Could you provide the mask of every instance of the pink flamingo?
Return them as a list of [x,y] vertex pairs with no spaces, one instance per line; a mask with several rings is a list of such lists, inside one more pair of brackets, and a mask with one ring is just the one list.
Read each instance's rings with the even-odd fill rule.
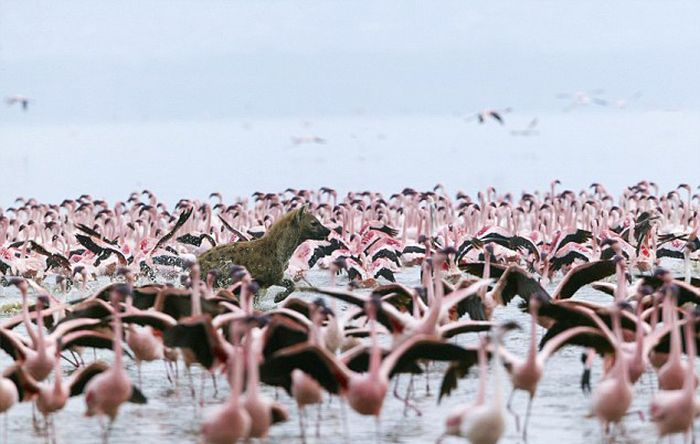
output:
[[249,438],[266,438],[272,424],[288,420],[288,412],[286,407],[278,402],[272,401],[262,396],[259,390],[259,366],[262,359],[262,342],[260,336],[260,330],[256,328],[248,328],[244,345],[244,352],[246,357],[247,367],[247,385],[243,405],[250,415],[251,423],[249,434]]
[[688,349],[688,359],[689,367],[685,374],[683,385],[679,390],[661,390],[653,397],[650,408],[652,419],[656,425],[658,434],[660,438],[673,433],[686,433],[686,443],[692,431],[696,405],[695,392],[696,378],[694,365],[696,356],[695,343],[695,313],[688,312],[685,328],[686,342]]
[[245,357],[238,342],[239,330],[235,323],[231,323],[231,332],[234,339],[234,348],[229,352],[228,367],[233,370],[228,372],[230,380],[231,392],[228,400],[223,404],[208,414],[202,423],[201,432],[204,441],[209,444],[230,444],[235,443],[250,436],[252,420],[250,415],[241,400],[241,396],[244,374],[243,368]]
[[119,300],[130,296],[131,290],[127,285],[119,284],[113,290],[111,296],[114,312],[113,324],[114,336],[113,344],[114,362],[110,368],[91,379],[85,388],[86,416],[103,415],[108,417],[109,423],[103,433],[103,441],[107,443],[113,423],[117,416],[119,408],[123,403],[131,399],[134,390],[130,380],[124,368],[121,338],[122,338],[122,326],[121,315],[119,311]]

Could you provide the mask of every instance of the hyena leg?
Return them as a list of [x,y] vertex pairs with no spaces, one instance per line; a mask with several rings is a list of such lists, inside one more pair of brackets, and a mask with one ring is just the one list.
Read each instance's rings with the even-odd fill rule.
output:
[[281,302],[295,290],[295,284],[292,280],[288,279],[283,279],[279,284],[284,287],[284,291],[283,291],[275,295],[274,303],[278,303]]

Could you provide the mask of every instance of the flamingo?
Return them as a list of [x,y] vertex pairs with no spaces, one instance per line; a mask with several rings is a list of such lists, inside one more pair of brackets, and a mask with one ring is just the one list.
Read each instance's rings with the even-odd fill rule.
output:
[[252,420],[250,415],[241,400],[241,393],[243,384],[245,355],[238,341],[240,327],[235,323],[231,323],[231,336],[234,340],[234,347],[230,350],[227,364],[232,370],[228,372],[231,392],[227,401],[207,414],[202,423],[201,432],[204,441],[209,444],[233,444],[243,439],[247,439],[250,435]]
[[659,438],[675,433],[685,433],[687,442],[692,433],[693,421],[696,415],[696,405],[695,388],[696,384],[695,365],[696,352],[695,347],[695,321],[698,313],[687,311],[687,321],[685,325],[686,343],[688,347],[688,359],[689,367],[685,373],[682,388],[674,390],[661,390],[655,394],[651,402],[650,409],[651,416],[656,426]]
[[[479,352],[479,366],[480,370],[479,385],[476,400],[472,404],[458,407],[447,417],[446,432],[443,436],[452,435],[467,438],[472,444],[494,444],[498,442],[505,431],[506,425],[505,417],[506,413],[503,396],[502,381],[504,377],[502,367],[501,354],[497,352],[492,354],[494,372],[493,383],[493,393],[489,403],[485,397],[487,380],[485,342],[482,342]],[[507,322],[491,335],[494,349],[499,350],[503,334],[508,329],[517,328],[517,324]]]
[[91,379],[85,388],[86,416],[90,417],[95,415],[106,416],[108,420],[108,425],[103,431],[103,442],[108,441],[113,423],[117,416],[120,406],[131,399],[134,392],[131,382],[124,368],[121,338],[122,338],[122,323],[118,303],[123,298],[131,296],[131,290],[126,284],[118,284],[112,291],[111,298],[114,309],[113,328],[115,338],[113,342],[114,362],[110,368]]

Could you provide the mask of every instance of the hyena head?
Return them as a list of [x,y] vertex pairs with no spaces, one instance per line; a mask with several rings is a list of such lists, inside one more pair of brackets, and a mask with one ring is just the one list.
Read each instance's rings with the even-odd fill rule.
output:
[[316,217],[307,211],[306,207],[301,207],[293,217],[292,221],[299,231],[302,240],[325,240],[330,233],[330,230],[323,225]]

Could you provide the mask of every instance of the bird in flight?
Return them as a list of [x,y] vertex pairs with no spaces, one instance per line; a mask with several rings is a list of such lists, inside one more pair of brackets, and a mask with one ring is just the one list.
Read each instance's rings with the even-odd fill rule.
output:
[[579,107],[586,106],[593,104],[601,106],[605,106],[609,105],[609,101],[599,96],[605,92],[601,89],[596,89],[591,91],[577,91],[573,93],[560,93],[555,96],[559,99],[569,100],[570,102],[563,110],[567,112]]
[[623,109],[630,105],[633,102],[637,100],[642,96],[642,92],[641,91],[637,91],[630,96],[626,98],[616,99],[618,100],[613,101],[613,105],[619,109]]
[[531,136],[538,135],[539,133],[536,128],[538,124],[538,118],[533,118],[530,122],[525,128],[521,129],[512,130],[510,131],[511,135],[516,136]]
[[9,96],[5,98],[5,102],[9,105],[7,106],[12,106],[16,104],[18,104],[22,107],[23,111],[27,111],[30,100],[31,101],[28,97],[20,95],[12,95],[14,96]]
[[500,110],[492,109],[485,109],[478,112],[466,118],[468,122],[473,120],[477,120],[479,124],[484,124],[488,120],[494,120],[502,125],[506,124],[503,118],[503,115],[513,110],[509,107]]
[[293,145],[312,144],[325,144],[327,139],[317,136],[296,136],[291,138]]

